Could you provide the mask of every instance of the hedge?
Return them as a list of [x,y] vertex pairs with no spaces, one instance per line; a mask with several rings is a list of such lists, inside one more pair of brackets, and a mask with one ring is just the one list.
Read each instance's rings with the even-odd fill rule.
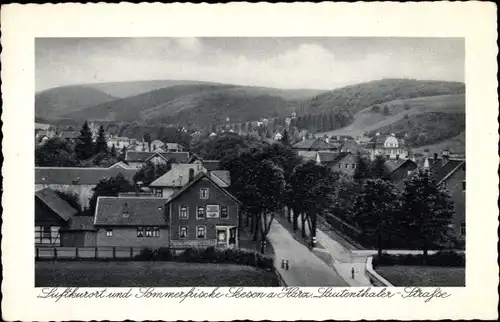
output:
[[267,270],[273,270],[274,262],[273,258],[262,255],[262,254],[250,251],[238,249],[218,249],[212,246],[204,249],[188,248],[180,254],[175,254],[168,248],[161,248],[153,250],[148,248],[142,250],[140,254],[134,257],[135,260],[144,261],[174,261],[196,263],[228,263],[240,265],[255,266]]
[[392,255],[385,253],[380,257],[377,255],[373,256],[373,267],[384,265],[384,266],[399,265],[405,265],[409,266],[418,265],[434,266],[455,267],[465,267],[465,254],[452,251],[443,251],[427,255],[425,263],[423,254],[419,254],[415,255],[411,254],[405,255]]

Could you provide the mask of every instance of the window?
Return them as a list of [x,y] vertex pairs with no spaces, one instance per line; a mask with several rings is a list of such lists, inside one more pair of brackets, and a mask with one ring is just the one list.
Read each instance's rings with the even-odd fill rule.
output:
[[342,163],[339,163],[339,168],[342,168]]
[[51,227],[42,227],[42,238],[45,238],[50,239],[51,237]]
[[153,237],[159,237],[160,233],[159,229],[158,227],[154,227],[153,230]]
[[352,164],[352,169],[355,169],[356,165],[357,164]]
[[186,239],[188,235],[188,227],[186,226],[180,226],[179,229],[179,238],[182,239]]
[[462,191],[465,191],[466,189],[466,181],[464,181],[466,180],[462,181]]
[[200,199],[208,199],[209,197],[209,189],[207,188],[203,188],[201,189],[200,190]]
[[112,229],[106,229],[106,236],[108,237],[112,237],[113,233]]
[[155,189],[154,193],[155,197],[163,197],[163,189],[159,188],[161,189]]
[[205,217],[205,207],[203,206],[198,206],[197,213],[197,219],[204,219]]
[[180,208],[180,210],[179,217],[184,219],[188,218],[188,207],[186,205],[182,205]]
[[460,234],[461,236],[465,236],[466,232],[465,222],[464,224],[463,222],[460,226]]
[[137,230],[137,237],[141,238],[144,237],[149,237],[147,238],[155,237],[159,237],[159,228],[157,227],[145,227],[147,228],[142,227],[138,227]]
[[205,226],[197,226],[197,237],[198,239],[202,239],[206,238],[206,230]]
[[447,189],[447,183],[445,180],[443,183],[442,181],[441,188],[445,190]]
[[148,237],[152,237],[153,235],[153,231],[151,227],[147,227],[145,230],[145,236]]
[[144,228],[142,227],[138,227],[137,230],[137,237],[144,237]]
[[222,207],[221,208],[221,213],[220,217],[223,218],[228,218],[228,207],[224,206]]
[[345,166],[346,170],[347,168],[348,170],[349,164],[346,163]]
[[229,244],[236,244],[236,240],[237,230],[236,228],[231,228],[229,232]]

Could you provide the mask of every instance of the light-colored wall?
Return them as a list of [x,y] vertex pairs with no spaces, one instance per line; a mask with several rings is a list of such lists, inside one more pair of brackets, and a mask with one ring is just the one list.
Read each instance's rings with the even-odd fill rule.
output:
[[89,201],[93,194],[92,190],[96,185],[73,185],[51,184],[35,184],[35,190],[39,190],[45,188],[49,188],[55,190],[66,192],[76,193],[78,195],[81,206],[84,208],[89,206]]
[[[98,227],[96,238],[96,246],[120,246],[149,247],[154,248],[165,247],[169,247],[169,229],[165,227],[160,227],[159,237],[137,237],[137,227],[110,227],[106,228],[102,227]],[[113,233],[111,237],[106,236],[106,229],[112,229]]]

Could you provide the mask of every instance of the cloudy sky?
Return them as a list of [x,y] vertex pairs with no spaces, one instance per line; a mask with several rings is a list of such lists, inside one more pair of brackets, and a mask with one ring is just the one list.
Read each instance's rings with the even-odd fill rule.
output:
[[385,78],[408,78],[436,80],[464,81],[464,66],[465,52],[463,39],[439,38],[59,38],[43,39],[37,38],[35,45],[36,91],[59,86],[99,82],[136,80],[169,79],[197,80],[236,84],[289,88],[331,89],[351,84]]

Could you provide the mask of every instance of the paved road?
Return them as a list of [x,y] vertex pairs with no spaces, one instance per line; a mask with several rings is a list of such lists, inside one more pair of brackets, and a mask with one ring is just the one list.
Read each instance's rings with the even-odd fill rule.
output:
[[[348,286],[348,284],[330,267],[306,247],[294,239],[293,237],[277,220],[273,220],[268,236],[268,239],[272,245],[276,256],[276,265],[280,273],[288,286],[304,286],[308,287],[321,286]],[[281,268],[281,263],[282,259],[288,260],[290,265],[289,270],[285,270]]]

